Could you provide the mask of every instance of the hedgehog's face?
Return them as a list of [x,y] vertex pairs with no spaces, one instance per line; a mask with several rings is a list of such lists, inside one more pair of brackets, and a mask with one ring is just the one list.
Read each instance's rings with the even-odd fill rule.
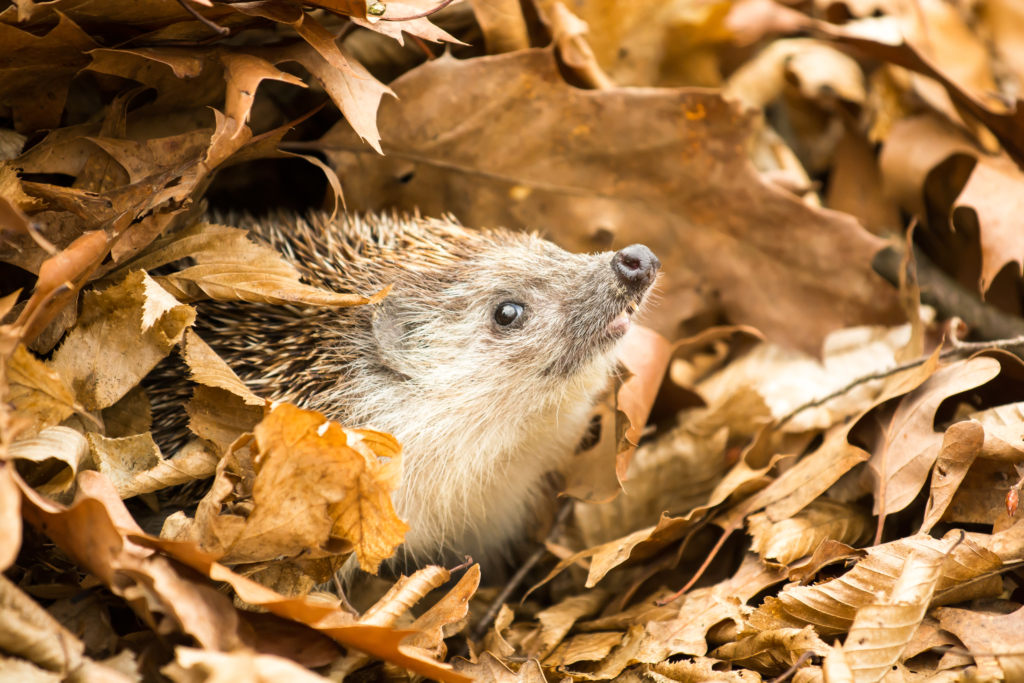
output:
[[482,393],[492,393],[497,404],[526,400],[543,402],[558,401],[569,389],[601,390],[614,366],[616,346],[629,329],[632,315],[640,308],[655,281],[660,261],[642,244],[596,255],[573,255],[537,237],[516,236],[496,241],[445,275],[446,280],[418,294],[396,282],[392,320],[402,321],[396,330],[378,322],[378,340],[400,351],[392,356],[391,368],[412,382],[427,387],[443,387],[447,396],[460,396],[469,404]]

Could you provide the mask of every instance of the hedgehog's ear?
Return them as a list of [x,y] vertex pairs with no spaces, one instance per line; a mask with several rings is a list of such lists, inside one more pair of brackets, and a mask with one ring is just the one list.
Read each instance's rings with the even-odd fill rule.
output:
[[392,371],[404,379],[410,379],[411,369],[408,359],[408,352],[410,345],[407,336],[407,330],[397,306],[387,299],[373,307],[372,328],[382,363]]

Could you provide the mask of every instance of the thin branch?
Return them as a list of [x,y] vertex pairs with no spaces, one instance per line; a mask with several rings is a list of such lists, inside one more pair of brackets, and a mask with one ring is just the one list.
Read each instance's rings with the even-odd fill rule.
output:
[[455,0],[443,0],[441,3],[432,9],[422,13],[404,17],[391,18],[384,16],[380,18],[384,21],[401,22],[427,17],[443,9],[452,3]]
[[221,36],[225,36],[229,35],[231,31],[229,28],[220,26],[202,15],[185,0],[177,0],[182,7],[197,20]]
[[769,683],[782,683],[795,673],[800,666],[815,654],[811,651],[805,651],[793,664],[793,665],[780,675],[771,681]]
[[[521,585],[530,571],[549,552],[542,544],[524,563],[511,578],[499,595],[495,598],[487,612],[474,628],[471,637],[473,641],[478,641],[486,634],[487,630],[498,614],[502,605],[505,604],[514,591]],[[549,533],[548,540],[552,539],[567,519],[573,507],[573,500],[567,500],[561,507]]]
[[[785,424],[797,415],[807,410],[821,406],[836,398],[844,395],[861,384],[876,380],[883,379],[908,369],[914,368],[924,364],[928,359],[927,355],[923,357],[902,363],[888,369],[863,376],[826,396],[806,403],[798,407],[783,417],[778,424],[778,428]],[[944,359],[962,353],[972,353],[978,351],[998,349],[1006,349],[1020,346],[1024,346],[1024,335],[1008,339],[978,342],[962,342],[953,337],[952,341],[952,347],[942,352],[939,358]]]

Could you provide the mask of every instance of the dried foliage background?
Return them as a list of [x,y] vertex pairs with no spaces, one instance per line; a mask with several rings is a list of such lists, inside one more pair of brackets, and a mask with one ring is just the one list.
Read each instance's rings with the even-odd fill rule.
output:
[[[737,682],[1024,681],[1024,362],[1024,228],[1024,5],[1018,0],[468,0],[457,1],[269,0],[0,0],[0,570],[0,681],[495,681]],[[664,263],[657,301],[624,347],[624,375],[595,412],[596,431],[562,478],[569,497],[558,515],[542,515],[513,577],[482,577],[479,565],[428,567],[397,579],[384,566],[408,530],[389,497],[401,483],[401,444],[388,434],[336,423],[291,405],[269,406],[191,329],[205,299],[327,308],[373,304],[389,292],[327,292],[240,229],[203,220],[211,207],[226,216],[311,209],[452,214],[466,225],[538,229],[569,250],[594,251],[645,242]],[[151,435],[155,400],[143,380],[168,356],[180,356],[194,385],[180,451],[163,453]],[[367,572],[343,598],[331,576],[351,556]],[[195,509],[180,510],[188,492],[207,491]]]

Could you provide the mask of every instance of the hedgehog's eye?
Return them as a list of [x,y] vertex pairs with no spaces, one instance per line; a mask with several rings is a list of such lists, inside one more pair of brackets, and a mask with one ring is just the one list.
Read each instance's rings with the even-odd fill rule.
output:
[[522,313],[523,307],[518,304],[510,302],[505,302],[498,305],[495,311],[494,316],[495,322],[499,325],[503,327],[510,325],[516,321]]

